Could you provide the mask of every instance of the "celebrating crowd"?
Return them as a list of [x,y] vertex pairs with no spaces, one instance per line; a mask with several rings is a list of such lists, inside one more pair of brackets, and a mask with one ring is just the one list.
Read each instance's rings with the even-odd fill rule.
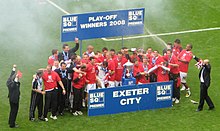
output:
[[[57,115],[62,116],[64,115],[64,110],[68,109],[74,116],[83,115],[82,108],[87,106],[88,98],[88,94],[90,90],[102,88],[110,88],[115,87],[120,88],[122,85],[122,79],[124,71],[124,64],[128,62],[133,63],[133,70],[132,75],[136,80],[136,84],[144,84],[152,82],[163,82],[173,80],[173,92],[172,96],[173,103],[178,104],[180,101],[180,90],[186,90],[186,97],[190,97],[191,94],[190,89],[186,82],[189,63],[194,58],[198,63],[202,61],[191,53],[193,47],[192,44],[187,44],[185,49],[182,48],[181,41],[177,38],[172,45],[172,43],[168,43],[162,54],[157,50],[153,50],[150,46],[146,50],[142,49],[134,49],[130,50],[124,46],[120,51],[117,51],[103,47],[102,51],[94,51],[94,47],[90,45],[88,46],[86,51],[82,54],[82,58],[75,53],[79,47],[78,38],[75,38],[75,47],[70,49],[67,44],[63,44],[63,49],[60,53],[57,49],[52,49],[52,54],[48,59],[48,64],[46,69],[39,69],[33,77],[32,86],[32,90],[30,106],[29,119],[31,121],[35,121],[35,109],[38,108],[38,118],[41,120],[48,121],[48,112],[51,111],[51,118],[55,120],[57,119]],[[210,98],[210,108],[215,108]],[[43,101],[43,95],[45,95],[45,101]],[[12,121],[12,126],[15,126]],[[44,104],[44,111],[43,108],[43,102]],[[181,84],[182,88],[180,89]],[[201,102],[201,95],[200,100]]]

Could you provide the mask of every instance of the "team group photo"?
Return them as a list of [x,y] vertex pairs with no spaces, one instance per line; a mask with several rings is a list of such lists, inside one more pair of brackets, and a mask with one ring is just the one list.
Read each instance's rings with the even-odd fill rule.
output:
[[155,0],[119,1],[97,0],[93,1],[81,0],[60,1],[56,0],[15,1],[10,0],[0,2],[3,15],[1,31],[1,50],[0,85],[1,95],[0,120],[1,130],[9,130],[15,128],[19,130],[138,130],[218,130],[219,125],[218,121],[220,116],[219,109],[219,85],[218,81],[219,73],[219,33],[220,26],[217,13],[220,9],[218,1],[167,1]]

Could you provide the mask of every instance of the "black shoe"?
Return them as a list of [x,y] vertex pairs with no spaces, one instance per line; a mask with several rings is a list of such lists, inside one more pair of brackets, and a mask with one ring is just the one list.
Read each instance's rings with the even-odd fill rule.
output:
[[65,114],[61,112],[61,113],[58,114],[61,116],[63,116]]
[[202,111],[202,109],[197,109],[196,112],[198,112]]
[[20,126],[16,124],[17,125],[11,126],[9,127],[11,128],[18,128]]
[[35,118],[30,118],[29,120],[33,122],[34,120],[35,122]]
[[214,107],[209,107],[208,111],[209,110],[214,110],[215,107],[213,106]]
[[39,120],[44,121],[45,120],[44,117],[38,117]]

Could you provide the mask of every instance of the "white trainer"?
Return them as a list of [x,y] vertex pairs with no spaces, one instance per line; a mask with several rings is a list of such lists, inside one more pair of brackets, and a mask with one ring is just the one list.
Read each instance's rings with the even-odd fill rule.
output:
[[56,116],[52,116],[51,114],[50,118],[54,120],[57,120],[57,117]]
[[172,102],[175,102],[176,98],[172,98]]
[[85,100],[83,98],[82,106],[85,107],[86,107]]
[[79,115],[76,111],[72,113],[74,116],[78,116]]
[[76,112],[78,115],[82,115],[84,114],[80,111],[76,111]]
[[183,85],[182,84],[182,88],[179,90],[182,91],[186,90],[185,86]]
[[177,98],[175,101],[175,104],[178,104],[180,102]]
[[188,89],[186,93],[186,96],[184,97],[188,97],[187,98],[191,96],[191,93],[189,89]]
[[47,122],[48,122],[48,118],[44,118],[44,121]]

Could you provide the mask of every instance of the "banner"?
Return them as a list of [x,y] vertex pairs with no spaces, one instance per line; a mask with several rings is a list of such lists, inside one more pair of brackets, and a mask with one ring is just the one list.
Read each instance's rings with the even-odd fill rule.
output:
[[62,16],[61,33],[61,41],[64,42],[70,41],[74,41],[74,38],[77,37],[81,40],[97,38],[109,37],[122,36],[138,34],[143,34],[144,32],[144,15],[145,9],[143,8],[136,8],[138,9],[122,10],[113,11],[101,12],[90,13],[80,14],[75,14]]
[[92,90],[91,89],[89,93],[88,114],[90,116],[92,116],[110,114],[114,114],[118,113],[135,111],[153,109],[171,107],[172,105],[172,95],[173,83],[171,80],[170,82],[152,83],[140,85],[122,86],[123,87],[108,88]]

